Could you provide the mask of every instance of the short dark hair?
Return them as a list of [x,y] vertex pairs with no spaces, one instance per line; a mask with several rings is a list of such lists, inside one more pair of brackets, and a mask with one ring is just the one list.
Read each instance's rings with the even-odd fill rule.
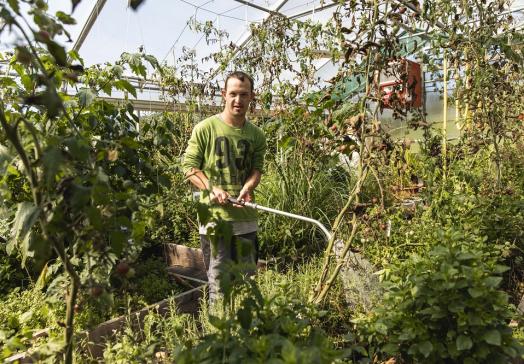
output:
[[249,79],[251,92],[255,91],[254,90],[254,82],[252,77],[246,73],[241,71],[234,71],[228,75],[225,81],[224,87],[227,91],[227,83],[230,78],[234,78],[239,80],[243,82],[244,82],[246,78],[248,81]]

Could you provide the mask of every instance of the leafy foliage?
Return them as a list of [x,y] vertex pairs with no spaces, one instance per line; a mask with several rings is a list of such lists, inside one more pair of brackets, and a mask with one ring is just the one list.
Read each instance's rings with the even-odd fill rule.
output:
[[34,333],[39,329],[52,328],[55,330],[59,329],[58,322],[60,318],[55,315],[52,308],[46,301],[45,293],[38,287],[33,287],[23,290],[16,288],[7,295],[3,297],[3,303],[0,308],[0,344],[3,348],[0,354],[0,358],[7,358],[18,350],[25,349],[31,345],[31,340]]
[[405,262],[382,271],[386,291],[382,304],[377,308],[372,316],[361,318],[355,321],[362,330],[364,339],[377,347],[379,354],[387,356],[398,356],[408,362],[436,363],[446,359],[452,362],[479,362],[504,363],[522,353],[523,349],[512,336],[512,331],[507,325],[508,320],[512,317],[507,294],[498,289],[502,279],[501,274],[508,268],[498,264],[496,255],[483,246],[484,240],[458,230],[440,231],[439,244],[426,257],[414,256]]
[[[35,29],[30,28],[24,14],[19,11],[18,0],[1,5],[2,28],[19,32],[22,36],[16,47],[16,52],[9,60],[9,66],[17,75],[20,82],[16,82],[10,77],[6,77],[0,106],[1,144],[2,198],[12,212],[11,234],[6,249],[9,253],[16,251],[22,256],[22,266],[31,260],[38,272],[50,260],[58,259],[62,268],[54,271],[48,292],[61,298],[66,287],[69,285],[65,324],[65,362],[71,362],[74,313],[78,291],[82,288],[92,289],[108,281],[111,268],[119,258],[136,257],[140,250],[146,225],[137,202],[157,192],[157,185],[170,180],[158,177],[163,173],[146,162],[151,156],[151,145],[140,140],[137,128],[138,120],[131,104],[115,105],[99,99],[100,93],[111,94],[112,89],[124,90],[136,96],[136,92],[122,74],[126,68],[145,78],[146,64],[158,68],[158,62],[151,56],[140,54],[124,54],[118,64],[85,69],[81,58],[73,51],[68,53],[55,41],[55,37],[68,34],[63,25],[74,23],[73,19],[65,13],[58,13],[56,18],[47,14],[47,3],[37,1],[29,10],[35,24]],[[67,93],[67,89],[77,93],[72,96]]]
[[[224,362],[241,363],[248,361],[261,362],[275,361],[288,363],[331,362],[340,355],[331,346],[325,334],[313,324],[313,320],[323,315],[311,306],[305,305],[303,301],[292,298],[293,294],[288,298],[280,294],[274,296],[264,297],[254,280],[242,275],[242,268],[231,265],[222,273],[234,276],[229,280],[221,279],[221,287],[224,293],[225,315],[221,316],[210,314],[209,321],[215,332],[205,335],[197,345],[183,349],[176,356],[175,361],[182,363],[220,363]],[[293,286],[288,285],[284,290],[291,291]]]

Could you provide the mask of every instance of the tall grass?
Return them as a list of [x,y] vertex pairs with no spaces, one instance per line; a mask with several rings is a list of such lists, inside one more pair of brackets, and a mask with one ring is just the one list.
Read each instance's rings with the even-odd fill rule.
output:
[[[261,205],[317,219],[330,230],[331,224],[342,207],[350,188],[350,178],[348,173],[335,165],[331,167],[321,162],[316,162],[296,153],[291,153],[278,161],[270,161],[258,189],[257,202]],[[278,258],[288,262],[309,256],[322,250],[325,244],[325,238],[318,228],[309,223],[298,220],[264,212],[259,212],[259,235],[261,252],[262,256]]]

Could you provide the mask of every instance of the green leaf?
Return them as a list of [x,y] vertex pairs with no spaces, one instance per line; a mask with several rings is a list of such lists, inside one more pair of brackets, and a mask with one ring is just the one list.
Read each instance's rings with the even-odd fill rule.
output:
[[12,87],[16,87],[17,85],[17,84],[13,78],[9,77],[1,77],[0,80],[1,86],[7,88]]
[[70,198],[71,205],[79,209],[81,209],[89,203],[91,196],[91,187],[88,187],[77,184],[72,184],[71,189],[72,196]]
[[110,243],[113,251],[116,255],[120,255],[123,251],[126,240],[126,234],[123,232],[119,230],[115,230],[110,233]]
[[[73,60],[79,61],[82,66],[83,66],[84,62],[82,58],[80,56],[78,52],[74,50],[70,50],[68,53],[69,57]],[[71,68],[73,68],[73,69],[79,65],[72,65]]]
[[63,161],[62,151],[58,147],[52,146],[47,149],[43,154],[42,161],[45,167],[44,171],[47,184],[49,185],[55,181],[55,177],[58,172],[61,165]]
[[393,343],[388,343],[382,347],[382,351],[390,355],[395,355],[398,351],[398,345],[392,344]]
[[96,97],[96,94],[89,88],[82,88],[77,94],[77,96],[79,100],[80,106],[85,107],[87,107],[92,104]]
[[216,328],[220,330],[224,329],[226,326],[226,321],[216,316],[210,314],[208,317],[209,321],[210,324]]
[[426,358],[430,355],[433,350],[433,346],[430,341],[425,341],[418,345],[420,353]]
[[88,206],[85,211],[90,223],[95,229],[100,230],[101,230],[103,225],[102,216],[99,209],[95,207],[91,206]]
[[68,14],[62,11],[57,11],[56,14],[56,18],[57,16],[58,20],[65,24],[72,25],[76,24],[76,20]]
[[132,237],[134,242],[138,242],[143,240],[145,233],[146,223],[143,221],[133,221]]
[[508,266],[496,264],[494,268],[494,273],[499,274],[506,272],[509,268]]
[[25,201],[18,204],[18,208],[14,219],[11,231],[12,240],[13,244],[8,245],[8,254],[10,254],[16,242],[23,243],[20,245],[23,259],[22,260],[22,265],[25,266],[25,261],[27,257],[32,256],[29,238],[31,229],[38,219],[41,209],[30,202]]
[[27,74],[23,74],[20,78],[23,86],[25,90],[29,92],[34,87],[32,78],[28,75]]
[[7,1],[12,10],[17,14],[20,15],[20,9],[18,0],[9,0]]
[[52,118],[58,115],[60,111],[62,103],[61,99],[54,88],[51,87],[42,92],[32,95],[25,98],[24,102],[29,105],[39,105],[44,107],[49,117]]
[[243,329],[247,330],[250,328],[252,320],[252,316],[251,311],[248,307],[244,307],[240,309],[239,309],[237,313],[237,317],[240,324]]
[[472,298],[476,298],[480,297],[485,293],[485,289],[481,288],[468,288],[468,292]]
[[285,363],[293,364],[297,363],[297,355],[296,348],[291,341],[287,340],[286,339],[283,345],[282,344],[282,349],[281,354],[282,352],[282,357]]
[[476,257],[475,255],[469,252],[463,252],[457,255],[457,259],[460,261],[471,260],[471,259],[475,259]]
[[67,146],[69,154],[76,160],[85,161],[89,158],[90,148],[89,144],[86,140],[77,138],[76,137],[66,138],[63,143]]
[[484,279],[484,283],[485,283],[487,287],[494,288],[498,287],[501,281],[502,281],[502,277],[498,277],[492,276]]
[[498,330],[494,329],[487,332],[483,335],[483,340],[489,344],[497,346],[500,346],[502,341],[500,332]]
[[47,47],[52,56],[54,57],[56,62],[59,66],[63,67],[67,66],[67,55],[65,49],[57,43],[51,40],[47,43]]
[[126,80],[125,80],[122,79],[115,82],[115,87],[120,90],[123,91],[127,91],[132,94],[136,99],[137,95],[135,87],[131,85],[131,83]]
[[39,207],[35,206],[33,203],[25,201],[18,204],[17,212],[13,221],[13,225],[11,231],[11,233],[14,239],[24,239],[27,234],[37,220],[41,211]]
[[467,336],[463,335],[459,335],[456,340],[456,346],[458,351],[468,350],[472,348],[473,344],[472,340]]
[[1,144],[0,145],[0,169],[2,166],[2,164],[7,163],[5,162],[10,163],[13,159],[14,158],[7,147]]

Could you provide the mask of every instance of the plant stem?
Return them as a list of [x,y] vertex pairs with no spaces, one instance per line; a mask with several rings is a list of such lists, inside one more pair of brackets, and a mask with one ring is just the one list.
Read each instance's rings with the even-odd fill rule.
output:
[[310,299],[311,302],[315,302],[317,298],[324,289],[324,282],[329,272],[329,267],[331,260],[331,255],[332,257],[336,233],[337,232],[343,217],[349,208],[352,204],[354,200],[360,192],[361,187],[367,176],[367,165],[362,174],[356,184],[346,203],[342,209],[337,216],[333,225],[332,236],[327,245],[324,255],[324,259],[321,276],[316,286]]
[[346,258],[348,254],[356,233],[357,229],[357,224],[356,215],[357,214],[353,213],[352,226],[352,231],[350,236],[347,242],[345,243],[344,248],[340,256],[337,257],[338,263],[330,277],[326,282],[319,294],[314,298],[313,303],[318,304],[322,302],[325,298],[329,290],[332,286],[340,271],[342,267],[346,262]]
[[443,74],[444,78],[443,83],[444,90],[443,91],[443,110],[442,141],[442,148],[443,178],[446,179],[447,161],[447,119],[448,97],[448,84],[447,86],[448,78],[447,54],[445,51],[443,61]]

